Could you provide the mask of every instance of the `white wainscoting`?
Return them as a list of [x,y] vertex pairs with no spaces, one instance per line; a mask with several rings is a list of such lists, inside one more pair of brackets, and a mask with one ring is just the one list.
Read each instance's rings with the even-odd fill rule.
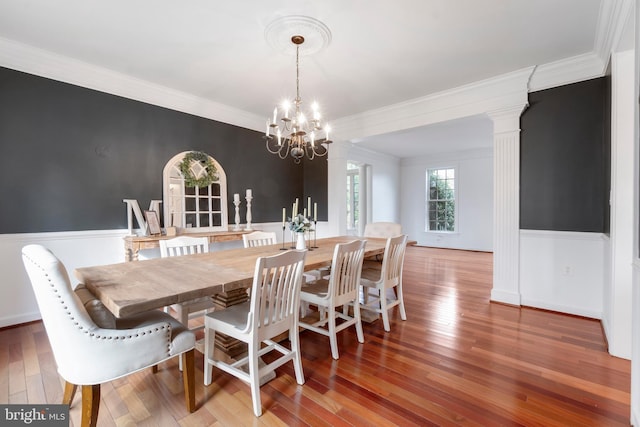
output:
[[[2,280],[0,284],[0,328],[41,319],[33,292],[22,262],[21,253],[22,247],[29,244],[41,244],[49,249],[65,264],[73,286],[78,282],[72,274],[75,268],[124,262],[124,250],[123,237],[129,233],[127,229],[111,230],[10,234],[0,235],[0,269],[2,273]],[[251,224],[255,230],[276,231],[280,244],[282,240],[282,223]],[[326,237],[327,222],[318,222],[317,238]],[[287,242],[291,239],[287,228],[285,235]],[[232,245],[240,242],[228,242]]]
[[40,244],[50,249],[65,265],[69,273],[72,284],[78,283],[73,275],[73,270],[79,267],[102,264],[110,264],[124,261],[124,247],[122,238],[128,234],[128,230],[101,230],[99,231],[82,231],[66,232],[10,234],[0,235],[0,256],[3,281],[0,284],[0,327],[13,325],[40,319],[40,315],[33,292],[22,262],[21,253],[22,247],[29,244]]
[[605,279],[607,236],[601,233],[525,230],[520,230],[520,288],[522,305],[593,318],[601,319],[603,311],[603,295]]

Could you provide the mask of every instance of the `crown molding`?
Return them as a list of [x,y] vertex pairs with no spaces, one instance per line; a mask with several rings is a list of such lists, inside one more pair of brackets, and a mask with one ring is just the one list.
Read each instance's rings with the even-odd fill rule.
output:
[[401,130],[483,113],[527,104],[527,87],[534,67],[529,67],[524,69],[458,87],[427,96],[421,97],[333,121],[334,133],[345,139],[359,138]]
[[532,76],[529,86],[529,91],[533,92],[586,80],[603,76],[606,70],[606,63],[602,61],[599,55],[594,52],[576,56],[538,66]]
[[607,66],[611,52],[616,49],[626,22],[632,14],[634,0],[602,0],[600,10],[596,31],[596,36],[594,44],[594,52],[601,60],[605,67]]
[[265,119],[247,112],[160,85],[152,83],[121,73],[86,63],[4,38],[0,38],[0,66],[51,79],[171,109],[250,129],[259,130],[258,124],[263,123]]

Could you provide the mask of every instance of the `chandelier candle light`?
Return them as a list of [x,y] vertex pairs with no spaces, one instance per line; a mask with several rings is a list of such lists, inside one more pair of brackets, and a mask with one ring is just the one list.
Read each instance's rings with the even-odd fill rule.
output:
[[[296,97],[293,102],[293,107],[289,101],[285,101],[279,111],[278,107],[274,107],[272,120],[267,120],[265,133],[266,147],[270,153],[276,154],[283,160],[290,154],[295,163],[300,163],[302,158],[306,156],[310,161],[316,156],[325,156],[328,152],[326,145],[333,142],[329,139],[330,126],[322,123],[320,110],[317,102],[312,103],[310,114],[304,114],[301,108],[302,102],[299,85],[299,49],[306,39],[301,35],[295,35],[290,38],[296,49]],[[281,115],[278,123],[278,115],[280,111]],[[319,137],[324,133],[324,138]]]

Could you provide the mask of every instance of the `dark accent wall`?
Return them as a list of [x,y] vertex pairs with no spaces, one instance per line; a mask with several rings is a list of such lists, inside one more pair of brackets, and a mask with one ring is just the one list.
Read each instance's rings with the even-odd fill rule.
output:
[[521,115],[520,216],[520,229],[594,232],[608,232],[609,217],[610,157],[610,81],[605,77],[528,94],[530,107]]
[[[247,187],[253,190],[252,223],[281,221],[282,207],[290,206],[295,197],[303,198],[310,195],[324,206],[319,219],[326,220],[327,186],[327,168],[325,159],[311,165],[295,165],[291,159],[282,160],[266,151],[261,133],[200,117],[0,67],[0,201],[0,234],[34,232],[110,229],[126,228],[126,206],[121,199],[136,199],[144,210],[152,199],[162,199],[162,170],[167,161],[179,152],[193,150],[206,152],[221,164],[227,175],[229,218],[233,223],[232,193],[240,193],[243,201],[241,213],[244,222],[244,194]],[[307,174],[314,177],[308,182],[304,181]],[[313,173],[305,173],[305,168],[312,169]]]

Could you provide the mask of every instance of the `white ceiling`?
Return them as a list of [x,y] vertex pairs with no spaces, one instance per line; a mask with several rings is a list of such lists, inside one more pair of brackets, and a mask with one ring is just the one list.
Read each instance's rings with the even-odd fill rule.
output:
[[[249,0],[235,1],[193,0],[186,2],[171,0],[1,0],[0,5],[0,38],[42,49],[268,118],[275,104],[295,93],[295,57],[275,52],[265,41],[264,30],[275,18],[288,15],[303,15],[320,19],[332,32],[331,44],[319,53],[301,58],[301,96],[307,102],[318,100],[330,120],[353,115],[535,65],[544,64],[595,51],[602,3],[618,0],[333,0]],[[373,149],[386,150],[378,138],[359,142]]]

